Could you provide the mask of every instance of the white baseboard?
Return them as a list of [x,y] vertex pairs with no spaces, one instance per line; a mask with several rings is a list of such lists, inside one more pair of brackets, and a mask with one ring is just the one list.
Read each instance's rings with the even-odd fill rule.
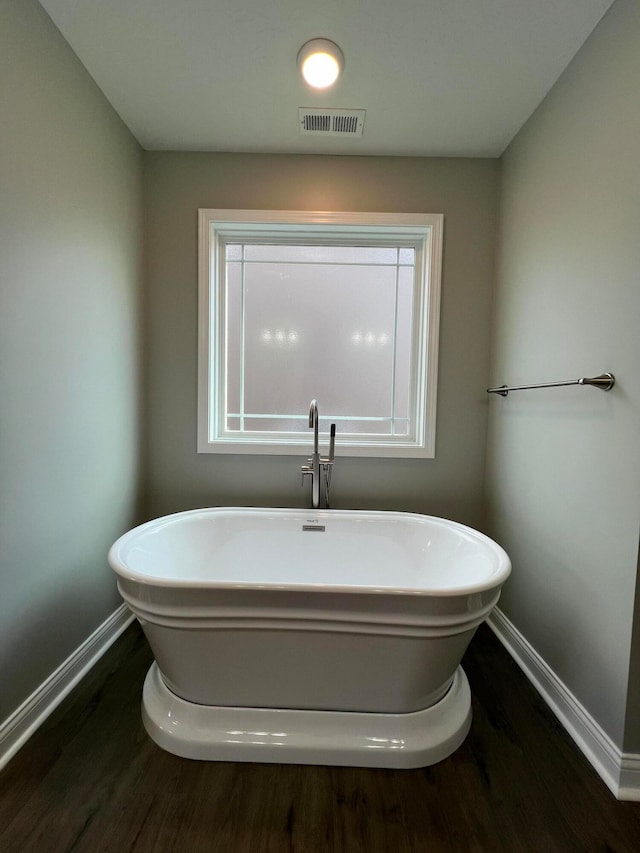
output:
[[561,723],[599,775],[617,799],[640,801],[640,755],[622,753],[599,724],[581,704],[556,674],[504,614],[497,607],[488,620],[488,624]]
[[134,619],[135,618],[124,603],[100,625],[0,726],[0,769],[2,769],[35,731],[63,700]]
[[618,791],[616,795],[619,800],[634,801],[640,801],[640,754],[635,754],[623,753],[622,756]]

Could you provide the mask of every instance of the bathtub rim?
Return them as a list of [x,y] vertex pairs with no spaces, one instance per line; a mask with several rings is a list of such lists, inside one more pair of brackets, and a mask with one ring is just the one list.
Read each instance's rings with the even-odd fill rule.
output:
[[[126,532],[115,541],[108,552],[108,562],[114,572],[121,578],[144,586],[183,589],[203,589],[304,592],[320,592],[353,595],[371,594],[378,595],[429,597],[452,597],[470,595],[501,587],[511,574],[511,561],[504,549],[490,537],[469,526],[446,518],[418,513],[388,510],[310,510],[302,508],[244,507],[221,506],[190,509],[164,515],[140,524]],[[247,516],[279,515],[321,522],[333,516],[348,517],[366,517],[417,521],[421,523],[428,522],[463,534],[484,544],[497,558],[497,568],[484,580],[476,583],[443,588],[395,587],[381,587],[350,584],[304,583],[269,583],[245,581],[224,581],[158,576],[135,570],[127,566],[122,553],[139,534],[174,524],[182,518],[215,515],[219,513],[240,514]]]

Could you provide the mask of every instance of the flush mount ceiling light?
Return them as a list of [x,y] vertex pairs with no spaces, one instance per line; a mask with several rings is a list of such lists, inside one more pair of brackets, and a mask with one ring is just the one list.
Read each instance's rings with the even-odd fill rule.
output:
[[316,89],[325,89],[333,85],[338,78],[344,66],[344,55],[338,46],[330,40],[322,38],[318,38],[309,41],[302,46],[297,57],[298,65],[307,84]]

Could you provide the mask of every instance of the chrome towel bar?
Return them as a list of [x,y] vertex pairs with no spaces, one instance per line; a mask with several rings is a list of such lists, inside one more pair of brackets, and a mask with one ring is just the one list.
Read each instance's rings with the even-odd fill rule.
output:
[[595,377],[583,377],[576,380],[515,386],[509,386],[505,385],[498,387],[487,389],[487,393],[494,393],[506,397],[510,391],[535,389],[574,385],[587,385],[597,387],[604,391],[609,391],[614,387],[615,381],[615,376],[611,373],[607,372]]

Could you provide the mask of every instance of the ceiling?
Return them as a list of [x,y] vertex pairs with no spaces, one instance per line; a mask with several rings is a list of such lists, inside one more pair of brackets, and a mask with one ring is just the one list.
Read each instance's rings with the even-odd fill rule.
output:
[[[41,0],[42,5],[141,145],[147,149],[387,155],[499,156],[563,71],[613,0],[308,0]],[[305,86],[297,72],[296,55],[302,44],[315,36],[330,38],[342,48],[346,61],[343,77],[329,93],[316,93]],[[298,107],[366,109],[365,131],[361,138],[315,138],[299,134]]]

